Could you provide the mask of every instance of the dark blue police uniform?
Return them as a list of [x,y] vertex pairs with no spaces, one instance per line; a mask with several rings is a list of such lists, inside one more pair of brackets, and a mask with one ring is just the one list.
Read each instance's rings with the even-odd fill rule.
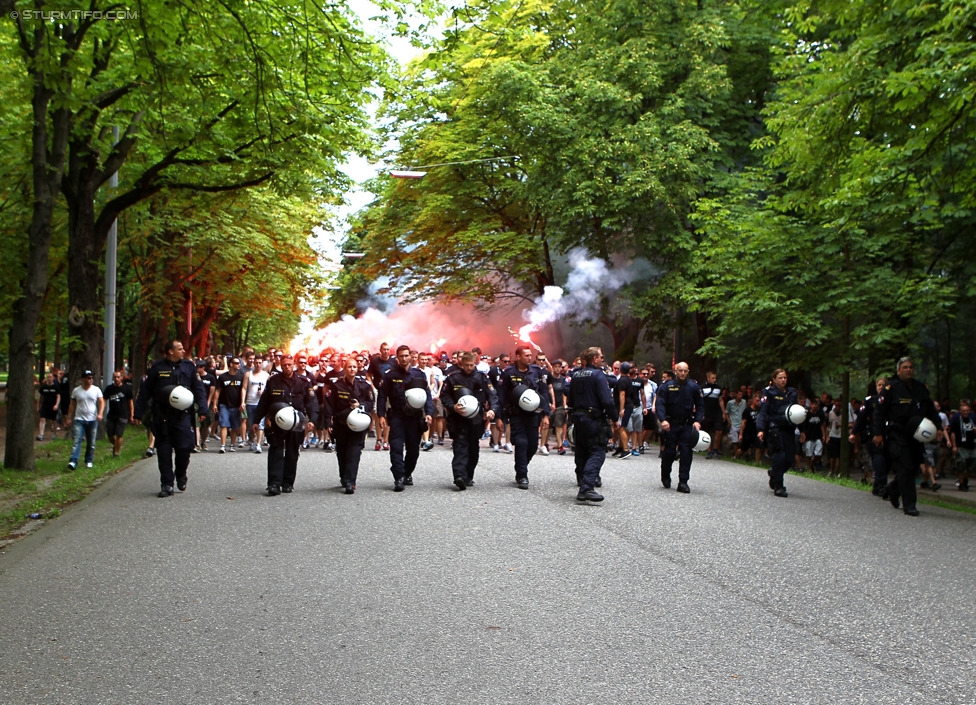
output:
[[664,487],[670,488],[672,466],[678,449],[680,449],[679,466],[679,491],[684,487],[687,491],[687,484],[690,477],[693,449],[698,440],[698,430],[693,426],[696,422],[700,425],[703,420],[704,408],[702,391],[698,383],[689,378],[683,383],[675,379],[659,385],[656,411],[659,421],[668,421],[670,426],[664,437],[664,447],[661,454],[661,480]]
[[[460,489],[464,489],[473,483],[475,469],[479,460],[480,450],[480,441],[485,428],[485,415],[489,410],[494,412],[496,419],[500,413],[497,394],[487,375],[475,369],[469,376],[460,369],[449,374],[441,388],[440,399],[447,415],[446,420],[452,443],[452,469],[455,485]],[[468,390],[479,401],[480,411],[471,418],[464,418],[453,409],[455,405],[462,395],[460,390]]]
[[779,495],[786,496],[784,482],[785,472],[795,460],[795,426],[788,418],[786,412],[791,405],[798,403],[797,390],[789,386],[781,390],[776,385],[770,385],[761,392],[760,407],[756,421],[758,430],[762,433],[771,457],[771,468],[768,472],[770,488]]
[[192,416],[194,405],[183,411],[172,408],[163,389],[173,386],[182,386],[192,391],[196,408],[203,410],[208,409],[205,389],[197,373],[195,364],[186,358],[175,362],[163,358],[152,365],[140,389],[133,415],[136,420],[141,420],[147,409],[151,411],[150,428],[155,437],[155,447],[161,487],[160,496],[173,493],[174,484],[182,491],[186,488],[188,468],[191,454],[196,442]]
[[[514,447],[516,481],[522,489],[527,488],[528,476],[528,465],[538,448],[539,428],[543,413],[548,417],[549,411],[549,396],[546,381],[547,373],[539,366],[533,363],[524,371],[519,370],[517,365],[510,366],[503,371],[499,379],[499,400],[503,421],[510,425],[512,442]],[[531,412],[524,411],[518,404],[518,395],[514,392],[518,386],[525,386],[538,392],[541,401],[539,407]]]
[[857,416],[853,430],[853,435],[860,438],[863,446],[867,448],[871,462],[873,481],[872,493],[877,496],[882,496],[887,485],[888,463],[884,446],[879,447],[874,444],[871,437],[874,429],[874,419],[878,413],[879,395],[870,395],[865,398],[863,406]]
[[883,388],[873,423],[875,435],[884,436],[891,467],[895,477],[887,486],[888,497],[894,507],[898,507],[900,498],[905,513],[914,516],[919,513],[916,506],[917,496],[915,477],[924,457],[924,445],[913,437],[920,420],[924,417],[932,421],[937,429],[941,428],[941,421],[925,385],[916,379],[904,381],[896,377]]
[[[425,415],[433,417],[434,407],[426,376],[423,372],[416,368],[403,369],[397,361],[385,373],[377,394],[377,413],[380,418],[385,418],[389,426],[389,438],[391,465],[391,470],[395,483],[395,490],[402,490],[404,484],[412,484],[412,474],[416,467],[422,435],[424,431]],[[408,405],[406,398],[406,390],[413,386],[425,390],[427,398],[423,409],[414,409]]]
[[324,427],[332,429],[341,485],[349,495],[355,492],[360,460],[368,429],[358,432],[351,430],[347,424],[347,419],[352,409],[357,407],[370,414],[373,412],[374,399],[373,388],[364,378],[356,376],[351,384],[343,377],[329,383],[322,415],[324,419]]
[[580,494],[593,490],[597,484],[606,456],[607,442],[610,437],[611,424],[617,417],[617,408],[610,390],[610,383],[602,369],[590,364],[582,368],[574,369],[571,374],[567,395],[568,405],[573,416],[575,452],[575,468]]
[[[297,472],[297,465],[301,446],[306,434],[306,426],[297,427],[289,431],[282,430],[273,422],[269,420],[265,425],[269,448],[267,465],[269,494],[276,495],[279,491],[288,493],[293,490]],[[286,377],[284,373],[280,372],[270,377],[255,409],[255,422],[268,416],[273,404],[283,403],[290,406],[310,419],[314,419],[319,411],[318,401],[311,382],[305,375],[293,371],[291,377]]]

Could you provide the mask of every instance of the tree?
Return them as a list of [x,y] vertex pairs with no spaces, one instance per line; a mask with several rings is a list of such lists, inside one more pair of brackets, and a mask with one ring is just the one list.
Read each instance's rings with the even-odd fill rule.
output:
[[[93,1],[90,14],[74,13],[56,22],[45,19],[43,2],[21,3],[3,0],[0,9],[12,22],[20,56],[28,77],[33,121],[31,162],[33,211],[27,237],[28,264],[21,296],[15,305],[10,338],[11,364],[6,465],[25,469],[32,466],[30,373],[34,352],[34,333],[46,287],[52,218],[59,192],[64,196],[69,216],[69,293],[71,306],[84,317],[71,332],[81,345],[71,351],[73,373],[97,360],[101,338],[97,321],[98,277],[93,275],[109,225],[121,212],[165,188],[218,192],[269,184],[283,193],[327,193],[342,182],[335,165],[349,149],[365,149],[363,104],[369,97],[364,89],[380,76],[384,56],[361,32],[341,7],[296,6],[286,15],[273,3],[175,5],[153,1],[140,4],[138,13],[125,11],[117,21],[106,19],[104,13],[117,7]],[[99,188],[123,165],[121,190],[102,203],[97,197]],[[110,125],[121,127],[122,139],[112,145]]]

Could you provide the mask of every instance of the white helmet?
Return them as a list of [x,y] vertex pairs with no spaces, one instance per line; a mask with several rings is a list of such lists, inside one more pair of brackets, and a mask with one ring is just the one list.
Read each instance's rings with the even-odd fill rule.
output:
[[693,449],[693,450],[701,452],[706,451],[710,448],[712,440],[710,435],[706,431],[698,430],[698,439]]
[[569,441],[570,445],[575,446],[575,425],[570,425],[567,430],[567,440]]
[[457,402],[462,408],[461,415],[466,418],[472,418],[479,412],[480,405],[476,397],[470,394],[465,394],[460,397]]
[[427,393],[424,389],[418,388],[412,388],[405,391],[406,400],[409,407],[418,410],[423,409],[427,400]]
[[922,418],[914,433],[914,438],[920,442],[927,443],[935,441],[937,437],[937,429],[934,423],[929,418]]
[[275,424],[279,429],[287,431],[295,430],[299,430],[303,423],[304,416],[292,406],[285,406],[276,413],[274,417]]
[[367,430],[371,423],[371,419],[370,415],[360,408],[355,408],[347,415],[346,423],[349,429],[355,432],[361,432]]
[[791,404],[786,411],[786,417],[793,425],[798,425],[804,422],[807,418],[807,412],[804,406],[797,404]]
[[169,404],[175,409],[182,411],[191,407],[194,402],[194,397],[192,392],[184,386],[175,386],[170,391],[168,398]]
[[526,389],[519,397],[518,404],[521,409],[527,412],[533,412],[538,408],[541,402],[541,399],[538,393],[532,389]]

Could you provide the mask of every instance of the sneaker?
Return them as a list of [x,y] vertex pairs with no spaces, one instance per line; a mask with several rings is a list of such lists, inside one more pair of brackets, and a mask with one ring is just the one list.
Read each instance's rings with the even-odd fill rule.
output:
[[306,439],[301,445],[301,448],[304,449],[308,449],[309,447],[309,443]]
[[539,447],[537,453],[540,455],[547,456],[549,455],[549,451],[548,446],[544,445]]
[[377,440],[375,444],[374,449],[376,451],[380,451],[382,447],[382,446],[381,442]]
[[329,441],[324,444],[325,451],[330,453],[335,451],[335,443],[331,441]]
[[73,470],[75,470],[77,466],[77,463],[73,461],[69,461],[67,465],[68,469]]
[[512,453],[515,451],[510,443],[505,443],[501,448],[504,452],[508,453]]
[[254,442],[250,442],[248,447],[250,451],[254,452],[256,449],[256,443]]
[[434,443],[430,441],[426,441],[421,444],[421,450],[426,451],[428,451],[434,447]]
[[[227,449],[229,452],[236,452],[236,449],[233,443],[229,443],[231,444],[228,444]],[[241,447],[243,446],[238,446]]]
[[560,447],[557,452],[558,455],[564,455],[566,454],[566,450],[564,447]]
[[38,435],[36,438],[37,441],[43,441],[44,439],[43,435]]
[[382,450],[387,451],[391,450],[390,449],[390,446],[388,442],[384,442],[382,445]]
[[439,440],[438,438],[437,445],[440,446],[444,446],[444,440],[445,439],[441,438]]
[[255,445],[254,453],[259,454],[263,453],[262,452],[262,447],[259,445]]
[[200,447],[199,445],[195,445],[193,449],[190,451],[193,453],[199,453],[200,451]]
[[244,448],[245,444],[243,440],[242,440],[238,442],[238,448]]
[[161,488],[157,495],[158,497],[162,498],[169,497],[174,495],[174,488],[171,486],[161,486]]
[[640,455],[640,451],[636,448],[631,451],[631,456],[638,456]]
[[151,447],[146,449],[145,456],[148,457],[153,457],[155,453],[155,449]]
[[221,445],[218,451],[219,454],[223,454],[227,451],[226,450],[224,445]]
[[91,462],[86,462],[86,468],[90,468],[89,469],[93,468],[93,463]]
[[200,444],[200,447],[202,451],[206,452],[208,449],[206,442],[204,442]]
[[501,448],[502,447],[498,444],[491,444],[491,449],[492,447],[493,452],[500,452]]

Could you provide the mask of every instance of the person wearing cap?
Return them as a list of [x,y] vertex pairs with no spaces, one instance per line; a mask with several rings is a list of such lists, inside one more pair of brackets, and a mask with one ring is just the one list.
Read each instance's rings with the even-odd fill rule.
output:
[[[533,349],[525,344],[515,350],[515,364],[507,368],[501,374],[498,388],[501,417],[497,423],[501,431],[503,422],[509,424],[511,441],[514,446],[515,480],[517,487],[524,490],[529,489],[528,466],[539,445],[539,426],[548,428],[549,422],[549,396],[545,370],[533,363]],[[538,394],[540,402],[537,408],[528,412],[519,405],[520,398],[526,390],[533,390]]]
[[93,467],[98,422],[102,420],[105,402],[101,389],[93,383],[93,374],[91,370],[85,370],[82,375],[80,384],[72,390],[65,424],[71,423],[73,436],[73,445],[68,465],[69,469],[74,470],[79,462],[83,436],[86,444],[85,461],[88,468]]
[[374,403],[374,394],[372,385],[365,378],[357,375],[360,369],[359,362],[352,356],[345,360],[342,376],[329,384],[325,396],[325,403],[321,415],[327,419],[326,424],[332,428],[335,441],[335,450],[341,484],[346,494],[355,494],[359,466],[368,428],[361,431],[354,431],[347,423],[349,415],[357,408],[368,414],[372,414]]
[[[220,375],[217,380],[217,393],[212,408],[218,415],[218,421],[220,428],[220,444],[219,453],[225,453],[225,449],[234,452],[235,448],[235,439],[239,438],[245,409],[244,402],[243,387],[245,376],[240,367],[240,358],[232,357],[229,361],[229,370]],[[231,444],[226,444],[229,435]],[[243,446],[243,437],[239,442]]]
[[182,410],[173,406],[170,401],[170,393],[175,386],[184,387],[191,392],[201,421],[205,421],[206,393],[193,362],[184,358],[184,348],[179,340],[168,340],[163,347],[164,357],[151,366],[139,391],[134,410],[134,423],[139,424],[147,411],[151,411],[151,429],[155,437],[156,458],[160,476],[160,498],[174,495],[174,485],[181,492],[187,488],[187,472],[195,440],[192,417],[194,405]]
[[[296,372],[293,355],[283,354],[280,359],[281,371],[270,378],[259,400],[252,423],[252,430],[256,435],[258,428],[257,419],[266,419],[265,428],[269,444],[267,467],[268,480],[267,495],[274,496],[293,491],[297,473],[297,464],[302,443],[307,432],[314,430],[314,424],[308,420],[317,417],[319,407],[312,383],[306,376]],[[277,426],[272,409],[275,405],[290,406],[302,415],[303,423],[289,430],[282,429]]]
[[[425,374],[411,364],[411,351],[408,345],[401,345],[396,350],[396,361],[383,377],[377,396],[377,410],[380,432],[388,428],[391,464],[395,492],[403,492],[405,485],[413,485],[413,475],[419,456],[421,439],[424,429],[430,425],[435,410]],[[407,390],[420,389],[425,390],[426,400],[421,409],[413,408],[408,402]]]
[[[476,369],[477,355],[474,351],[462,353],[460,360],[460,368],[447,376],[440,390],[440,400],[447,413],[446,422],[452,441],[452,469],[455,485],[460,491],[474,485],[474,474],[479,458],[479,445],[486,423],[495,419],[499,412],[497,395],[486,374]],[[460,402],[461,396],[472,395],[478,401],[478,410],[473,416],[465,416],[465,408]]]

